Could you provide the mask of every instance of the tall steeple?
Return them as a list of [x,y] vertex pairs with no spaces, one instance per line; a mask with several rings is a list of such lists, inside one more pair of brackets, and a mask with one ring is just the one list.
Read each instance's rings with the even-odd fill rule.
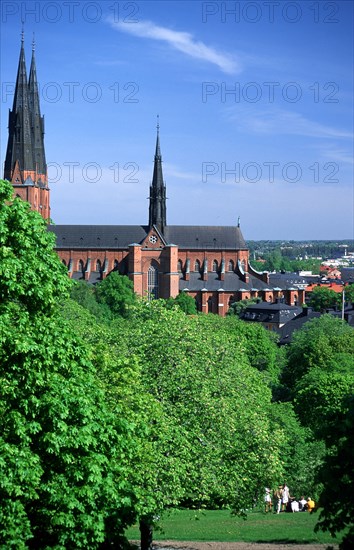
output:
[[149,209],[149,227],[155,225],[163,232],[166,225],[166,187],[164,183],[162,169],[162,160],[160,147],[159,126],[159,119],[158,117],[157,128],[157,133],[155,154],[154,161],[154,167],[152,183],[150,186]]
[[32,45],[32,60],[28,82],[27,77],[24,46],[24,34],[22,30],[20,55],[19,60],[13,104],[13,108],[9,112],[9,134],[4,169],[4,178],[10,181],[14,188],[14,193],[31,204],[32,209],[37,210],[47,220],[50,216],[49,193],[43,135],[44,137],[44,118],[40,114],[38,87],[34,51],[34,41]]
[[29,100],[31,116],[31,125],[33,141],[33,152],[35,167],[38,176],[46,183],[47,181],[47,171],[44,146],[44,116],[41,117],[36,69],[35,54],[35,44],[33,38],[32,47],[32,55],[28,86],[29,94]]
[[[35,168],[34,165],[32,143],[32,137],[30,115],[29,99],[26,67],[24,47],[24,34],[22,30],[20,55],[15,90],[13,105],[13,109],[9,113],[9,136],[5,164],[4,177],[11,182],[16,162],[18,162],[22,177],[26,171],[32,172]],[[21,179],[23,184],[23,177]]]

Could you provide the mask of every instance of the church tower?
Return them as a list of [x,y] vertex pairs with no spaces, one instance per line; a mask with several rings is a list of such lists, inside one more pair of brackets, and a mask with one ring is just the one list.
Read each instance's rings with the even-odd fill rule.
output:
[[166,226],[166,187],[163,179],[162,166],[162,160],[160,147],[159,128],[159,122],[157,125],[157,130],[156,147],[154,161],[154,167],[152,183],[150,187],[149,208],[149,227],[155,226],[161,231],[162,235]]
[[22,31],[20,55],[12,110],[9,111],[9,135],[4,170],[4,179],[9,180],[14,189],[14,194],[29,202],[33,210],[38,211],[45,220],[50,218],[50,194],[48,183],[47,169],[44,146],[44,117],[41,117],[36,69],[34,41],[32,45],[32,57],[29,78],[28,82],[26,67],[24,47],[24,36]]

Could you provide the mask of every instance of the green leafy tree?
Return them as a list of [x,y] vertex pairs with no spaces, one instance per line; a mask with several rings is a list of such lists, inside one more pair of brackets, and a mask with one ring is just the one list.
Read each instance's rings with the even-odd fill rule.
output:
[[[6,182],[0,181],[0,485],[0,540],[3,548],[77,548],[94,549],[105,543],[118,545],[126,525],[134,521],[137,513],[138,489],[133,460],[142,439],[135,434],[144,429],[135,418],[132,422],[127,399],[122,399],[113,410],[105,386],[97,376],[92,354],[61,316],[58,304],[68,295],[71,283],[53,247],[53,239],[40,215],[30,210],[29,205],[18,198],[12,199],[12,187]],[[123,378],[121,387],[125,387],[127,380]]]
[[337,293],[333,290],[329,288],[323,287],[315,287],[311,293],[308,305],[316,311],[322,311],[322,312],[340,305],[341,301],[341,295]]
[[196,304],[194,298],[186,293],[187,292],[181,292],[173,299],[171,299],[171,305],[177,305],[185,314],[190,315],[196,315],[197,313]]
[[79,304],[86,309],[91,313],[98,319],[102,321],[107,321],[112,319],[112,314],[110,309],[107,304],[103,303],[98,303],[96,299],[95,292],[95,287],[89,284],[85,281],[76,281],[73,286],[71,290],[70,297]]
[[156,398],[163,408],[168,430],[159,436],[158,447],[161,464],[159,471],[160,480],[155,492],[164,491],[160,498],[196,506],[228,505],[239,511],[252,503],[254,497],[267,480],[277,477],[281,468],[278,455],[279,432],[271,430],[267,413],[271,404],[271,394],[258,370],[250,366],[246,352],[247,338],[240,334],[231,334],[224,325],[225,320],[214,316],[187,317],[177,310],[168,310],[158,300],[140,305],[133,322],[126,323],[125,334],[120,325],[118,339],[120,350],[138,355],[144,363],[143,377],[146,389]]
[[288,361],[282,375],[283,382],[289,390],[291,395],[294,396],[295,386],[311,369],[316,368],[332,371],[340,367],[343,360],[350,361],[349,355],[353,354],[354,338],[354,330],[346,322],[327,314],[318,318],[310,320],[298,331],[294,333],[293,340],[288,349]]
[[298,499],[303,495],[311,494],[317,502],[320,492],[321,486],[315,479],[315,475],[319,466],[321,465],[325,454],[325,446],[324,442],[316,439],[311,429],[302,425],[295,413],[292,403],[287,402],[285,403],[273,403],[271,411],[271,417],[277,429],[281,428],[284,433],[284,441],[282,445],[282,451],[281,455],[284,467],[284,479],[289,487],[292,495]]
[[345,297],[345,301],[348,302],[354,303],[354,284],[351,284],[344,287]]
[[239,317],[240,317],[247,307],[250,305],[258,302],[258,298],[252,298],[248,299],[244,299],[237,302],[235,302],[231,304],[227,314],[230,315],[235,315]]
[[107,305],[113,314],[124,317],[128,317],[130,308],[136,302],[136,296],[134,292],[133,283],[127,276],[121,275],[117,272],[111,272],[104,280],[97,284],[95,291],[98,303]]
[[354,502],[353,498],[354,484],[354,448],[352,438],[354,430],[354,399],[352,394],[350,397],[343,400],[341,412],[337,412],[325,431],[325,440],[328,447],[328,452],[322,465],[319,470],[317,480],[324,487],[319,499],[320,515],[315,530],[329,531],[334,537],[338,533],[345,531],[342,541],[339,545],[340,550],[352,550],[354,543]]

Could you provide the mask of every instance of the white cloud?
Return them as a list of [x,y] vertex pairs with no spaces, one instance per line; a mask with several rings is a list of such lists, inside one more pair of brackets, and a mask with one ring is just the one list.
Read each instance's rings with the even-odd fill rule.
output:
[[227,115],[230,120],[236,121],[241,128],[259,134],[275,134],[298,135],[321,138],[353,138],[352,133],[347,131],[324,125],[308,119],[301,114],[276,108],[272,109],[263,109],[256,113],[254,109],[242,109],[239,107],[235,108],[227,109]]
[[240,62],[228,53],[221,52],[212,47],[208,46],[204,43],[195,39],[191,33],[180,31],[176,31],[165,27],[159,26],[149,21],[141,21],[129,24],[122,22],[115,22],[110,18],[108,21],[114,29],[132,34],[141,38],[147,38],[167,43],[171,47],[193,58],[214,64],[223,72],[229,74],[235,74],[241,72]]

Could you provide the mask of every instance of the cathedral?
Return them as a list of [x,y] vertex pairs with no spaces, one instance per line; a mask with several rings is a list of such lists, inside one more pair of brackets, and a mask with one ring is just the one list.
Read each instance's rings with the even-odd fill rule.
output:
[[67,266],[69,277],[95,284],[113,271],[126,275],[133,281],[135,293],[150,299],[175,297],[181,292],[185,292],[194,298],[198,311],[224,316],[232,303],[243,299],[258,298],[269,303],[279,299],[290,305],[301,305],[304,301],[304,291],[298,288],[269,288],[269,273],[254,271],[249,262],[249,253],[239,223],[235,226],[202,226],[168,225],[166,207],[166,188],[163,175],[159,125],[157,131],[152,182],[150,186],[148,221],[146,225],[50,225],[50,200],[44,143],[44,118],[41,114],[37,80],[34,45],[29,76],[27,80],[23,35],[20,54],[13,106],[9,113],[9,136],[3,177],[10,181],[14,189],[14,194],[29,202],[32,209],[37,211],[49,222],[48,229],[56,235],[56,250],[63,263]]

